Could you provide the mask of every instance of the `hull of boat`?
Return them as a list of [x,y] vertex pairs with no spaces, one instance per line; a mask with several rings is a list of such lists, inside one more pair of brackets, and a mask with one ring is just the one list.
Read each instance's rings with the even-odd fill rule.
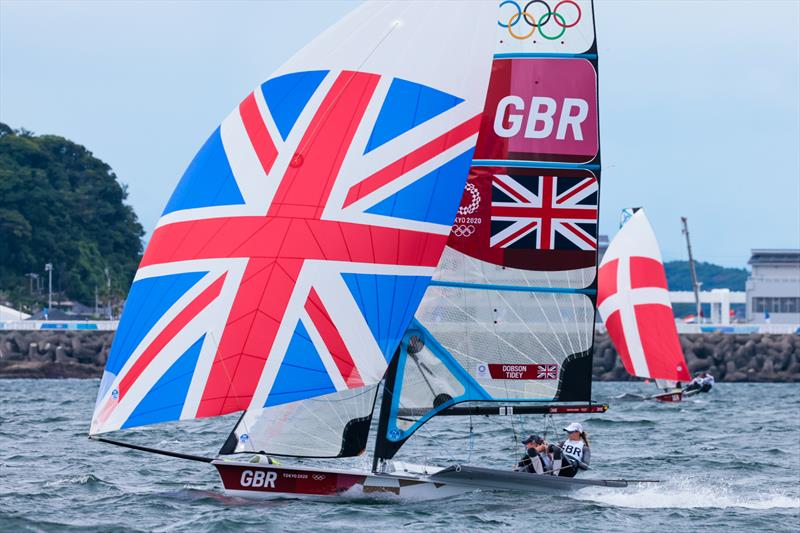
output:
[[225,493],[232,496],[259,499],[290,498],[354,498],[385,495],[413,499],[428,499],[443,498],[477,490],[510,490],[530,492],[568,491],[591,486],[622,487],[627,486],[626,482],[567,478],[496,470],[477,467],[461,466],[446,468],[429,475],[377,474],[369,472],[343,471],[330,469],[308,468],[223,461],[215,461],[211,463],[216,467],[221,477]]
[[675,392],[670,392],[652,396],[652,399],[662,402],[669,403],[681,402],[683,399],[683,391],[677,391]]
[[226,495],[260,499],[295,497],[338,497],[349,498],[383,494],[423,499],[447,497],[476,489],[470,487],[448,486],[444,483],[435,483],[419,477],[312,468],[301,468],[286,466],[231,462],[225,461],[215,461],[211,463],[218,469]]

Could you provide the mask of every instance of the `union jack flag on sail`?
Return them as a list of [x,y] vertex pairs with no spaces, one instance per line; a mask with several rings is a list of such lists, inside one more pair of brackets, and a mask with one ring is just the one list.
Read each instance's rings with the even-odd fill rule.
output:
[[537,370],[537,379],[557,379],[558,365],[554,364],[540,364]]
[[543,250],[595,250],[597,246],[597,201],[598,183],[594,176],[576,178],[547,175],[539,176],[515,176],[495,174],[492,181],[493,188],[491,213],[492,229],[490,247],[507,248],[511,247]]
[[219,415],[235,411],[282,404],[379,381],[421,299],[445,245],[463,191],[480,122],[480,101],[468,105],[461,98],[425,85],[390,76],[345,70],[301,71],[273,78],[249,95],[209,138],[188,168],[169,201],[140,264],[106,368],[92,424],[92,433],[172,420]]

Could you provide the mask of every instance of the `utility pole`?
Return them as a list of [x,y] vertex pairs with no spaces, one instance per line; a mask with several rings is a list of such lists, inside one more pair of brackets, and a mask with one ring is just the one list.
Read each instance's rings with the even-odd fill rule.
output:
[[47,263],[44,270],[48,272],[48,316],[51,311],[52,307],[52,275],[53,267],[52,263]]
[[702,309],[699,295],[701,283],[698,282],[692,252],[688,227],[688,221],[687,217],[681,217],[682,227],[683,225],[682,233],[685,234],[688,253],[689,263],[696,305],[696,314],[698,323],[701,323]]
[[108,320],[112,320],[112,315],[111,292],[111,283],[108,266],[103,269],[105,274],[107,283],[107,294],[108,316]]
[[34,278],[36,281],[36,285],[38,290],[39,282],[39,275],[36,273],[26,273],[25,275],[27,278],[28,276],[30,281],[29,285],[29,291],[31,296],[35,295],[34,288]]

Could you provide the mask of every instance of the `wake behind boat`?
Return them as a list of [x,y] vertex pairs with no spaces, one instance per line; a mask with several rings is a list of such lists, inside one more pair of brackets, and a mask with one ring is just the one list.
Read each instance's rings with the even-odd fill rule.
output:
[[[381,493],[430,498],[474,490],[559,491],[589,486],[624,487],[625,481],[534,474],[472,466],[417,466],[393,461],[403,444],[434,416],[603,413],[608,407],[590,401],[597,266],[597,226],[600,164],[597,99],[597,59],[592,2],[581,0],[513,8],[514,2],[467,3],[454,11],[451,3],[366,3],[306,47],[245,99],[208,139],[178,184],[149,243],[133,283],[101,384],[89,434],[100,441],[211,464],[219,471],[226,493],[249,497],[324,496]],[[98,435],[138,426],[236,413],[242,414],[215,459],[126,444]],[[336,459],[364,454],[380,383],[384,384],[371,472],[277,464],[270,456]]]

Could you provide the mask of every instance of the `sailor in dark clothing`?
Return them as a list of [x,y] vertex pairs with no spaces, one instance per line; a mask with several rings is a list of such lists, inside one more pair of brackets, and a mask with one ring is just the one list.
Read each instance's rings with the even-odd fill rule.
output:
[[515,470],[532,473],[542,474],[552,469],[552,460],[547,451],[548,445],[544,439],[537,435],[530,435],[521,442],[526,446],[526,455],[519,461]]

